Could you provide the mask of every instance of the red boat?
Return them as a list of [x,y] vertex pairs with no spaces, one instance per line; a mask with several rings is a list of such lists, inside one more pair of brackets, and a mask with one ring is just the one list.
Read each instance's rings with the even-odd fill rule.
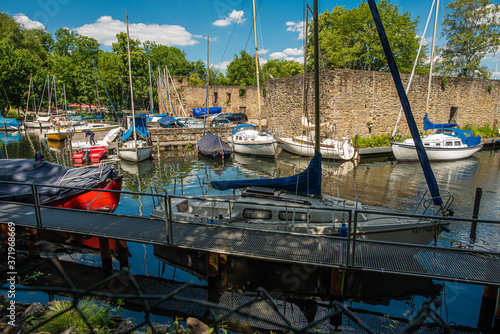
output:
[[0,180],[14,183],[0,183],[0,200],[27,203],[34,203],[32,185],[36,184],[39,201],[40,205],[86,210],[113,212],[119,204],[120,193],[100,191],[103,189],[120,191],[122,183],[122,176],[117,174],[116,170],[112,164],[89,167],[74,168],[43,161],[43,155],[37,153],[37,159],[0,159],[0,170],[4,171],[0,176]]
[[94,146],[96,147],[85,148],[75,153],[72,157],[76,165],[83,165],[89,159],[91,164],[98,164],[102,159],[107,157],[107,147],[103,146]]

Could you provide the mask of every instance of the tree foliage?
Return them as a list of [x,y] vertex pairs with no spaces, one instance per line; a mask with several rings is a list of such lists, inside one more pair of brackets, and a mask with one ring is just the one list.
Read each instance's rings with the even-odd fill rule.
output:
[[266,83],[270,79],[275,79],[280,78],[297,75],[303,73],[303,65],[295,61],[289,60],[284,60],[277,59],[271,60],[266,62],[262,67],[262,71],[261,72],[263,77]]
[[487,54],[496,52],[500,46],[500,6],[497,4],[491,4],[491,0],[456,0],[445,6],[449,11],[444,17],[442,35],[446,37],[447,43],[444,47],[440,48],[441,58],[438,65],[438,69],[444,75],[472,78],[473,77],[490,77],[486,66],[481,66],[480,62]]
[[[385,71],[389,70],[379,37],[368,4],[364,2],[357,7],[347,11],[344,6],[337,6],[331,11],[326,11],[319,16],[319,34],[320,64],[321,68],[333,69],[337,68],[376,71]],[[411,73],[420,42],[417,36],[417,26],[418,20],[411,20],[409,12],[400,14],[397,6],[392,4],[388,1],[383,0],[377,5],[397,65],[400,72]],[[313,66],[312,62],[314,51],[311,33],[308,44],[309,68]],[[423,65],[423,52],[416,73],[425,73],[426,69]]]

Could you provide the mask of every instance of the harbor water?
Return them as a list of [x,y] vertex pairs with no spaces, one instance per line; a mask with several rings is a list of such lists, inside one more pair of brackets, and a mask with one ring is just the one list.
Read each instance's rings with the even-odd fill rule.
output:
[[[431,302],[437,313],[445,322],[461,328],[465,332],[477,332],[483,286],[422,279],[408,279],[386,275],[363,274],[345,278],[351,290],[345,291],[342,302],[379,333],[391,333],[390,326],[410,320],[425,303]],[[123,190],[151,192],[154,186],[179,195],[201,195],[202,191],[217,192],[209,187],[209,181],[254,178],[272,178],[293,175],[305,169],[310,159],[281,152],[277,159],[272,160],[249,156],[236,155],[225,161],[201,158],[194,149],[156,153],[153,159],[139,163],[117,162],[117,167],[123,176]],[[427,186],[419,163],[401,163],[385,157],[358,162],[322,161],[322,193],[402,212],[413,213]],[[308,311],[312,307],[317,315],[328,308],[328,293],[330,286],[322,280],[322,269],[313,270],[307,275],[297,274],[295,278],[287,274],[295,271],[290,265],[267,263],[234,258],[228,260],[228,287],[225,292],[218,292],[219,300],[228,292],[239,293],[251,291],[262,285],[267,291],[283,290],[286,297],[281,301],[283,308],[289,307],[301,314],[299,322],[315,318]],[[470,158],[452,162],[432,162],[431,165],[441,193],[449,192],[454,198],[453,208],[455,217],[471,217],[477,187],[482,189],[479,218],[500,221],[500,151],[484,150]],[[155,278],[158,285],[191,282],[201,289],[209,289],[199,297],[209,299],[213,291],[204,273],[198,271],[196,267],[175,259],[165,259],[161,249],[149,245],[129,243],[130,272],[139,277]],[[63,148],[46,141],[42,134],[36,131],[24,134],[0,133],[2,158],[33,158],[36,152],[43,152],[46,160],[66,165],[72,164]],[[478,224],[475,230],[471,230],[471,222],[462,222],[452,222],[449,232],[443,232],[437,241],[438,245],[446,247],[468,247],[500,253],[500,225]],[[46,251],[65,261],[79,265],[73,270],[92,270],[100,266],[99,253],[90,253],[52,244]],[[148,196],[123,195],[115,213],[149,215],[155,205]],[[155,312],[155,321],[160,322],[174,318],[175,310],[170,313]],[[24,299],[28,302],[49,300],[48,296],[26,293]],[[139,319],[141,313],[131,307],[125,314]],[[348,322],[344,319],[343,328],[358,328]],[[298,286],[291,294],[285,285]]]

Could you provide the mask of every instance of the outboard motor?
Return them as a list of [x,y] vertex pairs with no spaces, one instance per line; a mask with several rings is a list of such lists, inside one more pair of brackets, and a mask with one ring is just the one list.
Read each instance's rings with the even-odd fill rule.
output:
[[84,155],[83,160],[85,161],[89,160],[90,157],[89,156],[91,152],[91,150],[89,149],[83,149]]
[[37,164],[41,164],[44,160],[45,162],[44,156],[42,152],[35,152],[35,161]]

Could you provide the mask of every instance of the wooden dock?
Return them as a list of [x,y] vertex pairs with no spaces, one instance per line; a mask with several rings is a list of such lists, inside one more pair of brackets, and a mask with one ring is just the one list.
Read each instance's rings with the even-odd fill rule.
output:
[[347,255],[348,248],[347,239],[337,237],[255,230],[208,224],[197,224],[181,222],[171,222],[171,235],[167,234],[167,221],[146,217],[75,210],[47,207],[40,207],[38,218],[33,205],[0,201],[0,223],[14,222],[17,228],[24,227],[71,233],[159,245],[267,260],[320,266],[325,267],[378,272],[384,272],[405,275],[426,277],[440,280],[496,286],[500,286],[500,253],[485,252],[467,249],[460,249],[359,240],[349,246],[354,250],[351,261]]

